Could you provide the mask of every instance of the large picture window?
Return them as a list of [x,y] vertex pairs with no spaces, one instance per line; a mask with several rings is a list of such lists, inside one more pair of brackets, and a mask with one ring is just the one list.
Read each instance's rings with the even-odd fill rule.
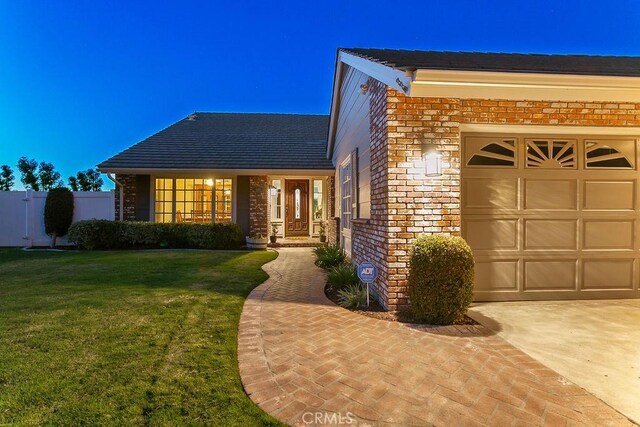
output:
[[225,223],[232,222],[232,179],[205,179],[159,178],[154,181],[156,186],[155,197],[155,222],[161,222],[212,223],[210,222]]

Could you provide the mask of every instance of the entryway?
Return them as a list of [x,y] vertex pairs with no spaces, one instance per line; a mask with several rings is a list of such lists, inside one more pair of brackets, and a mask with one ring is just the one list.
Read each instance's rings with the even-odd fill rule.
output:
[[287,179],[285,182],[285,237],[294,236],[309,236],[309,180],[291,180]]

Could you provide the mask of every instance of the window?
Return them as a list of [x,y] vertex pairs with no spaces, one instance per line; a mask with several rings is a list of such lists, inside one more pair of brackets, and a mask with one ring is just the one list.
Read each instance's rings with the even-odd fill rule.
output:
[[567,168],[574,169],[577,167],[576,160],[576,144],[575,140],[536,140],[526,140],[527,159],[526,162],[526,168],[539,168],[550,169]]
[[155,216],[155,222],[172,222],[172,215],[174,210],[173,205],[173,179],[156,179]]
[[215,223],[230,223],[232,219],[231,215],[232,213],[232,179],[215,179]]
[[623,151],[628,151],[631,159],[634,157],[633,148],[636,144],[630,144],[618,143],[611,141],[604,141],[600,142],[592,141],[585,141],[585,168],[605,168],[632,169],[633,165],[625,155]]
[[271,184],[270,194],[270,198],[271,220],[282,220],[282,181],[279,179],[274,179]]
[[496,140],[484,146],[470,158],[467,164],[469,166],[515,166],[515,141],[506,139],[504,140]]
[[313,180],[313,220],[321,220],[323,217],[323,191],[322,193],[323,181],[321,180]]
[[156,186],[155,199],[155,222],[179,222],[194,223],[231,222],[232,198],[232,179],[182,179],[158,178],[155,182]]
[[351,157],[349,157],[342,165],[340,169],[341,193],[341,227],[344,229],[351,229],[352,203],[352,168]]

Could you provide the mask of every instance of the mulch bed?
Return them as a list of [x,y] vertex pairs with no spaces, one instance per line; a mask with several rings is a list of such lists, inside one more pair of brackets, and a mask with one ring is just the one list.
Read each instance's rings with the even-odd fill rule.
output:
[[[392,321],[404,323],[419,324],[426,324],[425,322],[416,320],[406,311],[391,312],[387,311],[373,298],[371,298],[369,307],[351,308],[345,308],[355,313],[381,320]],[[328,298],[337,305],[339,305],[337,292],[325,285],[325,293]],[[479,323],[466,315],[461,319],[460,319],[453,323],[456,325],[479,325]]]

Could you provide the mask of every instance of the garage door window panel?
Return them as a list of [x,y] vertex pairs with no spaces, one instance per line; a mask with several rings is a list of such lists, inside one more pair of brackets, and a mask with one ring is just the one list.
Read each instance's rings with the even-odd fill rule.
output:
[[635,141],[603,141],[585,140],[585,169],[599,168],[610,169],[634,169],[633,160],[635,157]]
[[526,164],[527,168],[556,169],[561,169],[566,168],[573,169],[577,169],[576,140],[540,140],[536,139],[534,140],[526,140],[527,159]]
[[475,140],[471,140],[469,146],[472,150],[467,163],[468,166],[503,167],[516,167],[516,141],[513,139],[498,139],[482,138]]

